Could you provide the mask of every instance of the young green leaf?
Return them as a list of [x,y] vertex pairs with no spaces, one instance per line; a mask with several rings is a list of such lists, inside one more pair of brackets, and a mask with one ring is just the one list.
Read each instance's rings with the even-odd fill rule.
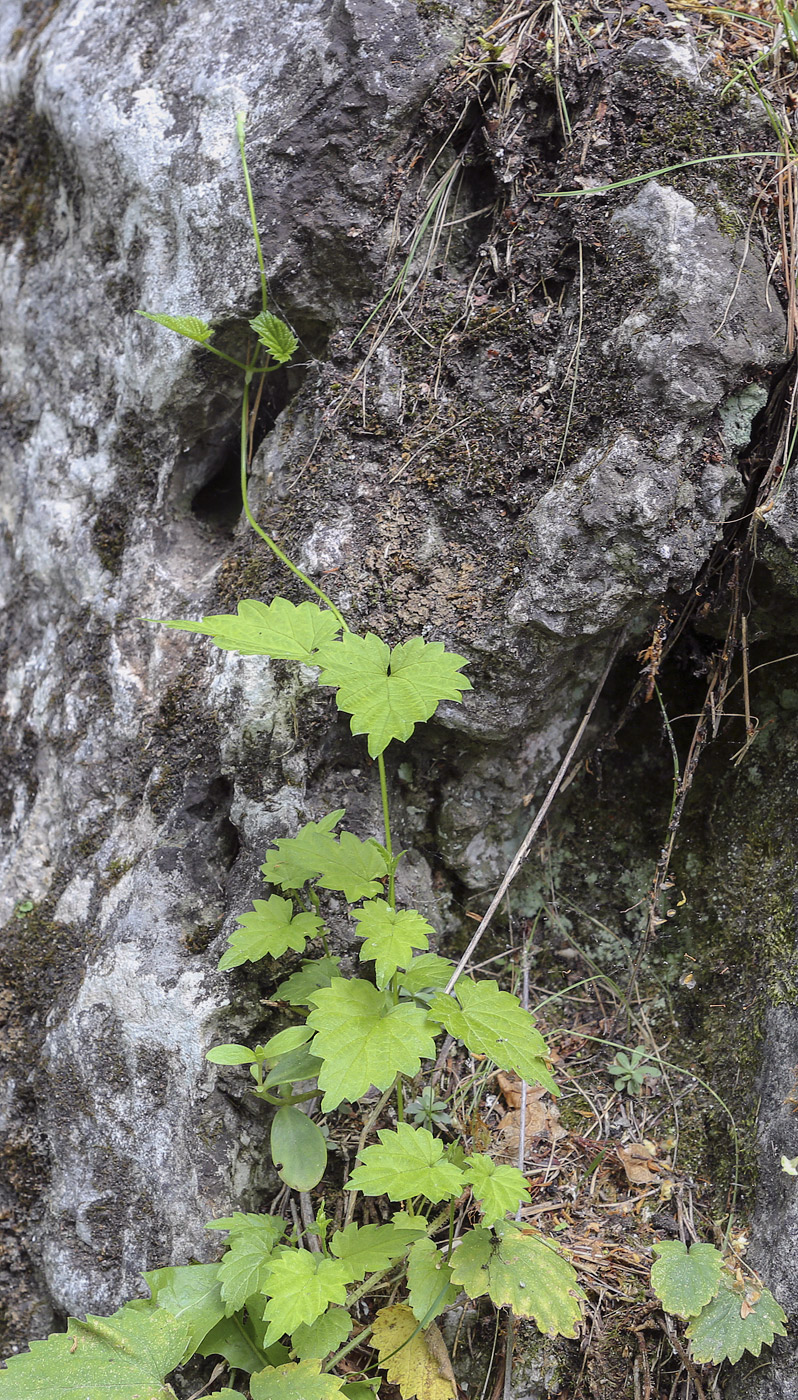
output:
[[371,632],[362,638],[350,632],[320,648],[316,661],[322,668],[318,683],[337,687],[336,703],[339,709],[351,715],[351,732],[368,735],[368,751],[372,758],[378,757],[393,739],[407,740],[418,722],[430,719],[442,699],[461,700],[464,691],[471,689],[471,684],[460,672],[467,659],[453,653],[447,653],[440,642],[428,643],[418,636],[391,649]]
[[65,1333],[53,1334],[46,1340],[32,1342],[30,1351],[9,1357],[6,1370],[0,1370],[0,1398],[8,1400],[114,1400],[174,1400],[174,1391],[163,1379],[183,1361],[190,1339],[190,1328],[163,1309],[127,1305],[108,1318],[88,1316],[84,1322],[69,1318]]
[[315,938],[323,928],[322,920],[310,912],[295,913],[291,901],[272,894],[267,900],[254,899],[252,911],[238,917],[239,928],[231,934],[228,949],[219,961],[219,970],[228,970],[247,962],[255,962],[267,956],[278,959],[290,948],[299,952],[304,951],[308,938]]
[[207,616],[198,621],[178,620],[163,621],[163,626],[210,636],[217,647],[244,655],[264,655],[276,659],[288,659],[317,665],[316,654],[318,648],[329,643],[342,626],[331,612],[309,601],[296,605],[281,597],[276,597],[268,606],[256,600],[243,600],[238,603],[237,615],[221,615]]
[[260,342],[280,365],[290,360],[298,347],[298,340],[284,321],[267,311],[263,311],[249,321],[250,327],[256,334]]
[[205,345],[214,335],[213,329],[203,320],[195,316],[177,316],[155,313],[151,313],[138,309],[136,313],[186,338]]
[[268,1215],[245,1215],[236,1212],[233,1217],[211,1223],[210,1228],[230,1230],[227,1251],[218,1267],[222,1296],[225,1302],[225,1312],[228,1317],[239,1310],[251,1296],[264,1291],[267,1269],[274,1247],[284,1230],[284,1223],[279,1218]]
[[413,1243],[408,1256],[408,1278],[409,1302],[415,1318],[426,1326],[436,1317],[457,1297],[458,1290],[451,1286],[451,1272],[442,1253],[430,1239],[420,1239]]
[[481,1228],[467,1233],[452,1258],[452,1279],[474,1299],[487,1292],[496,1306],[510,1306],[516,1315],[533,1318],[539,1330],[553,1336],[575,1337],[581,1317],[580,1300],[585,1297],[572,1266],[539,1236],[523,1232],[513,1224],[505,1226],[502,1236],[496,1244],[487,1230]]
[[735,1364],[746,1350],[756,1357],[760,1354],[762,1345],[770,1345],[776,1335],[786,1336],[786,1315],[768,1289],[757,1290],[738,1288],[732,1277],[724,1271],[718,1293],[689,1324],[687,1330],[693,1356],[699,1364],[718,1363],[726,1359]]
[[343,892],[348,904],[383,892],[380,882],[389,872],[383,850],[373,838],[362,841],[351,833],[343,831],[338,842],[334,841],[326,849],[318,884],[325,889]]
[[211,1063],[230,1066],[256,1063],[257,1057],[254,1052],[245,1046],[233,1043],[229,1043],[216,1046],[206,1053],[205,1059]]
[[266,1076],[263,1082],[264,1087],[268,1089],[289,1083],[316,1078],[322,1065],[322,1061],[318,1057],[314,1056],[304,1046],[282,1055]]
[[142,1275],[149,1288],[154,1302],[188,1327],[190,1336],[186,1355],[192,1355],[224,1315],[225,1309],[218,1277],[219,1265],[214,1263],[182,1266],[172,1266],[146,1272]]
[[386,1129],[378,1131],[379,1143],[366,1148],[362,1154],[361,1163],[351,1174],[346,1188],[360,1190],[366,1195],[377,1196],[385,1194],[392,1200],[406,1200],[420,1193],[433,1203],[459,1196],[464,1186],[463,1175],[459,1168],[444,1159],[445,1144],[423,1128],[415,1128],[406,1123],[399,1123],[395,1131]]
[[332,1306],[311,1324],[302,1323],[292,1334],[291,1343],[294,1354],[301,1360],[323,1359],[339,1348],[349,1337],[352,1327],[352,1319],[345,1308]]
[[372,1085],[382,1090],[389,1087],[398,1072],[413,1077],[420,1067],[420,1059],[434,1056],[434,1041],[425,1011],[408,1003],[393,1005],[388,995],[362,980],[335,978],[329,986],[310,994],[309,1000],[314,1007],[307,1020],[316,1032],[310,1049],[325,1062],[319,1074],[319,1086],[324,1092],[323,1109],[326,1113],[345,1100],[355,1101]]
[[300,828],[294,837],[279,838],[275,843],[276,849],[269,852],[261,871],[266,881],[279,886],[284,890],[301,890],[306,883],[319,877],[326,861],[334,860],[338,848],[331,831],[344,815],[344,809],[339,809],[326,815],[319,822],[309,822]]
[[427,949],[429,945],[428,935],[435,932],[421,914],[414,910],[393,911],[385,900],[371,900],[353,915],[358,925],[358,936],[365,940],[359,951],[360,960],[374,960],[377,986],[384,989],[399,967],[406,967],[411,963],[414,949]]
[[269,1323],[264,1341],[266,1345],[279,1340],[285,1334],[291,1334],[303,1323],[311,1324],[325,1311],[329,1303],[343,1304],[346,1300],[346,1270],[342,1262],[303,1250],[279,1248],[269,1265],[265,1281],[265,1291],[270,1295],[264,1311],[264,1319]]
[[344,1379],[327,1374],[320,1374],[320,1363],[316,1361],[301,1361],[254,1373],[250,1379],[250,1391],[252,1400],[335,1400],[340,1395]]
[[259,1048],[262,1058],[268,1061],[273,1061],[306,1045],[311,1038],[313,1032],[305,1025],[292,1025],[270,1037],[264,1045]]
[[330,1241],[330,1251],[346,1265],[348,1281],[359,1282],[369,1273],[380,1271],[404,1255],[409,1246],[417,1236],[417,1231],[398,1227],[393,1224],[359,1226],[353,1223],[339,1231],[335,1231]]
[[399,989],[413,995],[445,987],[454,969],[454,963],[434,953],[423,953],[410,961],[405,971],[401,971],[398,976]]
[[308,998],[311,993],[322,987],[329,986],[333,978],[340,975],[340,963],[338,958],[326,956],[315,960],[303,962],[300,970],[290,976],[275,989],[274,996],[275,1001],[283,1001],[292,1006],[309,1006]]
[[207,1395],[206,1400],[247,1400],[242,1392],[225,1387],[220,1391],[215,1391]]
[[667,1312],[686,1319],[698,1315],[718,1291],[723,1263],[721,1252],[709,1244],[694,1243],[688,1251],[682,1240],[656,1242],[652,1248],[660,1256],[652,1266],[651,1285]]
[[450,1034],[463,1042],[471,1052],[486,1055],[501,1068],[516,1073],[529,1084],[540,1084],[555,1094],[559,1093],[555,1082],[543,1062],[547,1047],[530,1013],[524,1010],[515,996],[499,990],[494,981],[484,980],[474,982],[462,978],[456,988],[457,1003],[452,996],[438,996],[431,1004],[430,1015],[441,1023]]
[[516,1212],[521,1202],[528,1203],[530,1199],[525,1177],[518,1168],[495,1163],[487,1154],[475,1154],[465,1159],[464,1168],[466,1182],[471,1186],[474,1197],[480,1202],[484,1226],[490,1226],[504,1218],[508,1212]]
[[327,1166],[327,1143],[319,1127],[295,1105],[287,1105],[277,1110],[272,1122],[270,1140],[271,1156],[278,1173],[284,1182],[295,1190],[310,1191],[321,1179]]

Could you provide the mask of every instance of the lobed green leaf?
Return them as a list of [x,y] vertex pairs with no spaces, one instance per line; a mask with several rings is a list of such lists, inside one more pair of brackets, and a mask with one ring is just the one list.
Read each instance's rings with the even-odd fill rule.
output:
[[210,636],[217,647],[244,655],[264,655],[276,659],[296,660],[314,665],[319,664],[315,656],[319,648],[328,644],[342,626],[331,612],[307,600],[296,606],[286,599],[278,596],[268,606],[256,600],[244,600],[238,603],[237,614],[207,616],[198,621],[176,620],[163,621],[163,626]]
[[311,1324],[325,1311],[330,1303],[343,1304],[346,1300],[346,1270],[343,1262],[304,1250],[280,1248],[269,1263],[265,1280],[265,1291],[269,1296],[264,1311],[264,1318],[268,1324],[265,1339],[266,1345],[279,1340],[284,1334],[292,1334],[302,1323]]
[[430,1015],[441,1023],[450,1034],[463,1042],[472,1053],[486,1055],[501,1068],[516,1073],[529,1084],[540,1084],[556,1095],[559,1091],[543,1061],[548,1049],[530,1013],[524,1010],[515,996],[501,990],[490,980],[472,981],[462,978],[456,988],[456,996],[438,996],[431,1004]]
[[361,1282],[368,1273],[380,1271],[404,1255],[409,1246],[418,1236],[418,1231],[392,1224],[359,1226],[353,1223],[334,1233],[330,1241],[330,1252],[345,1264],[349,1282]]
[[429,934],[434,932],[430,924],[415,910],[393,910],[385,900],[374,900],[364,904],[360,911],[355,912],[354,917],[358,925],[358,936],[365,940],[358,953],[361,960],[374,960],[377,986],[384,989],[398,968],[409,966],[415,949],[427,950],[429,943]]
[[516,1167],[496,1163],[487,1154],[475,1154],[465,1158],[464,1171],[466,1182],[471,1186],[474,1197],[480,1202],[484,1225],[489,1226],[503,1220],[508,1212],[516,1212],[520,1204],[530,1202],[530,1197],[524,1174]]
[[464,691],[471,689],[471,683],[459,672],[467,658],[445,651],[442,642],[428,643],[418,636],[391,649],[372,632],[362,637],[349,632],[319,648],[317,663],[322,667],[318,683],[337,687],[337,707],[351,716],[350,726],[353,734],[367,734],[370,757],[377,758],[393,739],[407,740],[413,732],[416,723],[430,719],[442,699],[461,700]]
[[370,1196],[386,1195],[392,1200],[407,1200],[420,1193],[433,1203],[459,1196],[464,1188],[463,1172],[444,1157],[445,1145],[427,1130],[400,1123],[395,1130],[379,1130],[379,1143],[366,1148],[362,1154],[361,1163],[352,1173],[347,1184],[349,1190],[357,1189]]
[[310,1051],[325,1061],[317,1079],[324,1094],[322,1106],[326,1113],[345,1100],[356,1101],[372,1085],[382,1090],[392,1083],[398,1072],[413,1077],[418,1071],[421,1058],[432,1057],[435,1047],[430,1025],[424,1010],[407,1003],[394,1005],[386,994],[361,979],[346,980],[335,977],[329,987],[311,993],[308,999],[315,1008],[307,1018],[316,1033]]
[[225,1303],[225,1312],[228,1317],[244,1306],[249,1298],[263,1291],[269,1262],[274,1248],[284,1229],[284,1221],[274,1216],[236,1213],[231,1217],[213,1222],[209,1228],[230,1230],[228,1249],[218,1267],[222,1298]]
[[310,1004],[308,998],[312,992],[331,984],[332,979],[340,974],[340,963],[338,958],[326,956],[315,960],[304,961],[300,970],[291,975],[276,988],[274,994],[274,1000],[287,1002],[290,1006],[306,1006]]
[[325,862],[333,858],[337,847],[331,831],[345,814],[344,809],[339,809],[326,815],[318,822],[309,822],[302,826],[294,837],[279,838],[275,843],[276,850],[269,852],[261,871],[267,881],[280,887],[284,890],[300,890],[307,882],[317,879],[321,873]]
[[323,927],[322,919],[309,912],[294,913],[293,903],[276,895],[271,895],[266,901],[254,899],[252,911],[238,917],[239,926],[231,935],[228,948],[219,961],[219,970],[228,970],[247,962],[256,962],[265,957],[279,958],[290,948],[298,952],[304,951],[308,939],[318,936]]
[[495,1241],[488,1229],[478,1228],[465,1235],[453,1257],[451,1278],[474,1299],[487,1292],[496,1306],[510,1306],[516,1315],[533,1318],[539,1330],[552,1336],[576,1337],[581,1315],[581,1301],[586,1296],[579,1286],[573,1266],[540,1236],[525,1232],[513,1224],[507,1224],[499,1241]]

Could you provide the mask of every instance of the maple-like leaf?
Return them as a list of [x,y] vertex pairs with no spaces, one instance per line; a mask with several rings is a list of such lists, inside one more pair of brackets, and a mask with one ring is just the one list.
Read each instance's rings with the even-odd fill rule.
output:
[[477,1228],[464,1236],[452,1259],[452,1280],[463,1288],[472,1299],[487,1293],[496,1306],[510,1306],[516,1315],[533,1318],[539,1330],[553,1336],[575,1337],[581,1317],[580,1302],[585,1296],[578,1283],[575,1271],[568,1261],[539,1236],[524,1232],[514,1225],[508,1224],[497,1241],[486,1228]]
[[253,1374],[250,1378],[250,1391],[252,1400],[335,1400],[342,1393],[343,1378],[321,1373],[318,1359],[291,1363],[275,1368],[268,1368]]
[[267,1265],[275,1245],[283,1233],[285,1223],[277,1217],[260,1214],[245,1214],[236,1212],[233,1216],[211,1222],[208,1228],[229,1230],[228,1249],[219,1265],[219,1279],[226,1315],[230,1316],[241,1308],[250,1297],[263,1291]]
[[149,1288],[155,1304],[186,1325],[190,1332],[188,1355],[196,1352],[202,1342],[225,1314],[225,1305],[218,1276],[219,1264],[213,1263],[179,1266],[168,1266],[146,1272],[142,1275]]
[[407,1200],[420,1193],[433,1203],[461,1195],[464,1183],[462,1170],[444,1158],[445,1145],[427,1130],[400,1123],[395,1130],[386,1129],[378,1131],[379,1143],[366,1148],[362,1154],[361,1163],[352,1173],[346,1189],[356,1189],[370,1196],[386,1195],[393,1200]]
[[237,606],[237,614],[207,616],[198,621],[180,620],[163,621],[164,626],[210,636],[217,647],[244,655],[264,655],[276,659],[289,659],[317,665],[316,654],[319,648],[327,645],[340,629],[341,625],[332,612],[307,600],[296,606],[283,597],[277,597],[268,605],[256,600],[241,600]]
[[371,1340],[378,1352],[379,1362],[389,1382],[397,1385],[403,1400],[454,1400],[457,1390],[449,1358],[441,1333],[433,1322],[426,1330],[419,1331],[417,1321],[410,1307],[400,1304],[379,1309],[375,1321]]
[[231,934],[228,948],[218,963],[219,970],[228,970],[247,962],[256,962],[266,957],[279,958],[290,948],[298,952],[304,951],[307,940],[316,937],[323,928],[322,920],[311,912],[295,913],[291,901],[272,894],[267,900],[254,899],[252,911],[238,917],[239,928]]
[[694,1359],[700,1364],[728,1360],[733,1364],[739,1361],[744,1351],[748,1351],[755,1357],[759,1356],[762,1346],[771,1344],[776,1335],[786,1335],[786,1315],[768,1289],[755,1290],[736,1285],[732,1276],[724,1271],[717,1294],[689,1324],[687,1330]]
[[453,653],[447,653],[440,642],[428,643],[418,636],[391,649],[371,632],[362,638],[350,632],[320,648],[316,663],[322,668],[318,683],[337,687],[336,702],[339,709],[351,715],[350,727],[353,734],[367,734],[370,757],[377,758],[393,739],[407,740],[417,723],[430,719],[442,699],[459,701],[472,684],[460,672],[467,659]]
[[451,1271],[441,1251],[432,1240],[425,1238],[414,1242],[408,1255],[408,1285],[410,1306],[417,1321],[427,1325],[445,1309],[457,1296],[458,1290],[451,1285]]
[[349,1336],[352,1328],[352,1318],[345,1308],[332,1306],[311,1324],[303,1323],[293,1333],[291,1339],[292,1352],[301,1360],[315,1359],[322,1360],[342,1346]]
[[465,1178],[481,1207],[484,1225],[489,1226],[505,1218],[508,1212],[516,1212],[521,1202],[528,1203],[530,1199],[525,1177],[518,1168],[496,1163],[487,1154],[475,1154],[466,1158],[464,1164]]
[[266,1272],[265,1291],[269,1296],[263,1314],[268,1326],[265,1337],[265,1346],[277,1341],[285,1334],[292,1334],[301,1323],[311,1324],[325,1311],[330,1303],[344,1303],[346,1299],[346,1269],[342,1262],[303,1250],[280,1248],[273,1255]]
[[453,996],[437,996],[430,1006],[430,1015],[439,1021],[452,1036],[462,1041],[472,1053],[486,1055],[501,1068],[516,1073],[529,1084],[541,1084],[554,1094],[560,1093],[543,1060],[547,1052],[546,1043],[538,1030],[530,1013],[524,1010],[515,996],[500,990],[494,982],[487,980],[473,982],[463,978],[456,986],[456,1002]]
[[409,1246],[417,1236],[417,1230],[400,1228],[392,1224],[359,1226],[353,1223],[332,1235],[330,1242],[331,1253],[344,1262],[350,1282],[359,1282],[369,1273],[379,1271],[403,1256]]
[[429,934],[435,932],[427,920],[415,910],[393,910],[385,900],[373,900],[364,904],[361,910],[355,912],[354,917],[358,925],[358,936],[365,940],[358,953],[361,960],[374,960],[377,986],[384,989],[399,967],[407,967],[412,960],[414,950],[427,949],[429,945]]
[[189,315],[183,316],[177,316],[159,313],[151,313],[141,310],[137,310],[137,314],[175,332],[183,337],[205,345],[213,337],[214,332],[208,323],[198,317]]
[[330,847],[326,848],[324,862],[317,882],[322,888],[342,892],[349,903],[378,894],[383,889],[379,881],[389,873],[384,853],[373,838],[363,841],[345,830],[338,841],[333,841]]
[[285,890],[301,890],[306,883],[317,879],[322,869],[325,858],[329,859],[331,852],[335,850],[335,839],[331,833],[345,813],[345,809],[338,809],[327,814],[317,822],[313,821],[304,824],[294,837],[277,838],[274,850],[269,851],[261,870],[266,881]]
[[159,1307],[126,1306],[108,1318],[87,1316],[85,1322],[69,1318],[66,1332],[32,1343],[29,1351],[8,1357],[7,1369],[0,1371],[0,1397],[4,1400],[82,1400],[174,1400],[174,1391],[163,1379],[184,1360],[190,1340],[190,1328]]
[[697,1315],[718,1291],[723,1263],[721,1252],[709,1244],[694,1243],[688,1251],[682,1240],[656,1242],[653,1247],[658,1257],[651,1270],[651,1285],[667,1312],[686,1319]]
[[249,321],[249,325],[255,332],[261,344],[266,348],[277,363],[283,364],[290,360],[298,347],[298,342],[296,337],[284,321],[267,311],[263,311]]
[[389,996],[363,980],[334,978],[328,987],[309,994],[308,1000],[315,1008],[306,1019],[316,1032],[310,1050],[324,1061],[318,1077],[319,1087],[324,1091],[323,1110],[329,1112],[344,1100],[355,1101],[372,1085],[382,1090],[392,1083],[398,1072],[413,1077],[420,1067],[420,1059],[434,1056],[434,1040],[425,1011],[408,1003],[393,1005]]

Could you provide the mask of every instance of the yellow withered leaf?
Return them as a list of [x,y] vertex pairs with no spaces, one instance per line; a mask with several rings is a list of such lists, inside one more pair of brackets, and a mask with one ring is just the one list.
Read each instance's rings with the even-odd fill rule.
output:
[[385,1370],[387,1380],[397,1385],[404,1400],[455,1400],[456,1386],[451,1364],[442,1335],[434,1322],[422,1331],[417,1331],[418,1323],[410,1307],[404,1304],[381,1308],[377,1314],[371,1341],[378,1351],[380,1367]]

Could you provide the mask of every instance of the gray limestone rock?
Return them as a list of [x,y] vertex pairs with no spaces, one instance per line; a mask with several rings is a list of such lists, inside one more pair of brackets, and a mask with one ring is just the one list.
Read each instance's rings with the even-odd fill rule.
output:
[[[485,20],[478,0],[450,15],[411,0],[273,0],[261,25],[238,0],[113,5],[104,0],[65,0],[49,9],[12,0],[0,15],[0,590],[3,618],[0,901],[5,999],[0,1004],[0,1207],[16,1221],[0,1282],[13,1343],[64,1311],[109,1310],[138,1290],[141,1269],[216,1256],[207,1218],[269,1197],[263,1118],[248,1107],[245,1074],[219,1076],[203,1057],[212,1040],[267,1032],[270,970],[224,978],[214,970],[226,936],[261,885],[257,872],[267,843],[345,801],[351,829],[379,835],[380,797],[364,750],[307,671],[231,653],[144,620],[230,611],[239,597],[301,596],[249,534],[236,498],[239,387],[234,373],[132,313],[139,307],[212,319],[219,348],[240,357],[259,297],[232,119],[243,108],[271,297],[301,338],[300,364],[274,377],[250,482],[257,517],[363,629],[441,640],[467,656],[475,688],[462,708],[448,703],[405,749],[392,791],[401,842],[413,851],[402,880],[443,936],[461,937],[468,900],[497,881],[619,635],[634,655],[662,604],[687,590],[744,498],[740,464],[783,348],[784,324],[756,237],[743,246],[751,199],[742,184],[645,185],[636,193],[557,206],[536,197],[574,179],[537,52],[517,72],[523,102],[507,133],[486,100],[465,115],[450,62],[467,20]],[[576,151],[605,117],[628,131],[680,103],[721,148],[736,120],[678,73],[637,33],[627,54],[605,55],[592,88],[572,74]],[[430,188],[448,161],[458,162],[446,258],[433,259],[413,300],[391,303],[372,346],[357,333],[418,234]],[[775,610],[798,595],[788,567],[797,510],[788,481],[771,518],[782,570]],[[593,789],[582,862],[597,884],[615,851]],[[518,1372],[529,1395],[555,1390],[546,1349],[538,1369]],[[606,182],[607,140],[589,158],[584,182]],[[654,851],[649,830],[629,852],[629,868],[648,868]],[[765,1195],[786,1231],[790,1209],[764,1175]],[[791,1036],[786,1011],[772,1033],[776,1052]],[[341,916],[333,932],[343,954],[351,937]],[[518,896],[533,908],[531,873]]]

